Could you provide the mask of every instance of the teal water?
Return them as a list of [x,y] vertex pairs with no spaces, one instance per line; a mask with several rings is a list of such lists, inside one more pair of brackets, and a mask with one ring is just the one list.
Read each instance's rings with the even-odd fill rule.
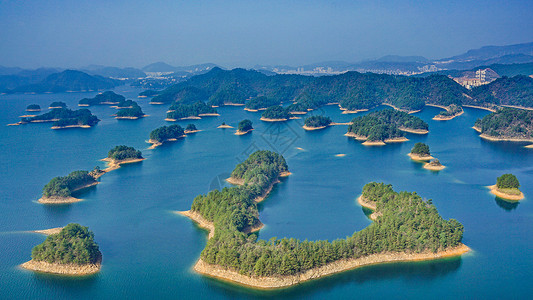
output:
[[[243,112],[242,107],[219,108],[220,116],[193,121],[202,132],[149,151],[146,142],[150,131],[165,124],[164,117],[167,106],[150,106],[147,99],[135,99],[139,90],[119,86],[115,91],[137,100],[149,117],[134,121],[112,119],[114,109],[104,106],[90,108],[102,121],[92,129],[50,130],[50,124],[34,124],[22,126],[3,126],[17,121],[28,104],[37,103],[44,107],[53,101],[63,101],[73,108],[82,97],[92,96],[96,93],[76,93],[41,95],[6,95],[0,96],[0,270],[0,298],[58,298],[62,299],[157,298],[303,298],[407,297],[412,298],[530,298],[533,294],[533,287],[529,282],[533,275],[533,150],[522,148],[523,144],[483,141],[471,127],[476,120],[489,112],[467,108],[462,116],[447,122],[430,120],[440,109],[427,107],[417,115],[430,124],[429,135],[408,134],[409,142],[381,147],[364,147],[357,141],[343,136],[348,126],[336,126],[319,131],[307,132],[301,128],[302,120],[292,120],[283,124],[259,122],[260,113]],[[364,184],[374,180],[391,183],[396,190],[417,191],[422,197],[432,199],[443,218],[457,218],[465,227],[464,243],[472,248],[473,252],[458,258],[427,262],[389,264],[362,268],[279,291],[256,291],[200,276],[191,270],[206,242],[206,233],[187,219],[172,212],[178,210],[188,210],[196,195],[225,185],[223,181],[238,163],[258,148],[282,152],[293,174],[275,187],[269,198],[260,205],[260,218],[266,225],[259,234],[259,238],[290,237],[313,240],[343,238],[371,224],[356,200]],[[103,254],[103,267],[99,274],[78,279],[34,273],[19,269],[18,265],[29,260],[32,247],[42,242],[46,237],[26,231],[63,226],[71,222],[77,222],[93,230]],[[79,194],[86,201],[64,206],[47,206],[36,203],[43,186],[53,177],[99,165],[109,149],[118,144],[126,144],[141,149],[147,160],[120,168],[103,176],[100,184]],[[494,184],[497,176],[510,172],[518,176],[527,199],[518,203],[509,203],[493,197],[485,186]],[[432,152],[448,168],[437,173],[423,169],[421,164],[413,162],[406,155],[417,141],[429,144]],[[256,130],[246,136],[235,136],[232,129],[215,129],[223,121],[234,126],[244,118],[252,119]],[[342,115],[336,106],[328,106],[314,113],[327,115],[337,122],[348,122],[355,115]]]

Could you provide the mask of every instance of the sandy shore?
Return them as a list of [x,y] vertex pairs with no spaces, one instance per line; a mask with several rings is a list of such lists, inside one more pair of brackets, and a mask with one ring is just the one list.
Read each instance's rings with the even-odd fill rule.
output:
[[228,129],[235,128],[231,126],[226,124],[227,125],[220,125],[216,128],[223,129]]
[[410,141],[407,138],[403,137],[399,137],[395,138],[385,139],[384,143],[396,143]]
[[23,115],[19,116],[19,118],[31,118],[37,116],[35,115]]
[[464,105],[464,104],[461,106],[465,107],[474,108],[478,109],[487,110],[491,112],[496,112],[496,110],[485,107],[480,106],[468,105]]
[[187,134],[193,134],[201,131],[203,130],[184,130],[184,133]]
[[140,98],[147,98],[147,96],[143,95],[140,95],[136,97]]
[[149,102],[149,104],[156,105],[162,105],[166,103],[161,102]]
[[88,107],[91,105],[87,104],[78,104],[79,107]]
[[304,115],[308,113],[308,111],[292,111],[294,112],[289,112],[290,114],[297,115]]
[[144,160],[147,158],[131,159],[124,160],[118,161],[114,160],[110,158],[105,158],[100,161],[106,161],[108,164],[108,168],[104,169],[102,175],[105,173],[115,170],[121,167],[121,165],[126,164],[139,162]]
[[31,112],[39,112],[42,110],[40,109],[27,109],[24,111]]
[[350,125],[353,123],[351,122],[347,122],[343,123],[331,122],[333,123],[328,124],[332,126],[345,125]]
[[367,139],[367,137],[358,135],[352,132],[346,132],[348,133],[344,134],[345,136],[355,138],[357,140],[363,140],[363,141]]
[[91,126],[87,125],[68,125],[66,126],[53,126],[50,128],[55,130],[59,129],[76,128],[91,128]]
[[258,112],[259,110],[258,109],[254,109],[244,108],[245,111],[254,112]]
[[329,126],[330,125],[326,126],[312,127],[310,127],[305,125],[303,126],[302,127],[302,128],[308,131],[318,130],[323,129]]
[[272,119],[261,117],[260,119],[261,121],[270,122],[281,122],[289,120],[287,119]]
[[428,161],[433,159],[435,158],[430,155],[424,156],[417,155],[419,154],[408,153],[407,155],[413,160],[418,161]]
[[244,103],[240,104],[242,103],[225,103],[222,105],[227,106],[243,106],[245,105]]
[[[201,215],[197,212],[190,210],[187,211],[176,211],[176,213],[187,217],[194,221],[200,227],[204,229],[208,230],[208,239],[213,238],[215,229],[214,223],[207,220]],[[243,229],[242,231],[247,234],[258,231],[264,227],[264,223],[263,225],[260,221],[259,223],[251,227],[249,226]]]
[[[67,204],[79,202],[84,200],[70,196],[68,197],[57,197],[59,196],[45,197],[44,196],[39,199],[38,200],[39,203],[46,204]],[[83,189],[97,185],[100,182],[96,181],[95,182],[79,187],[71,191],[71,192],[75,192]]]
[[450,120],[463,114],[464,114],[464,111],[461,111],[460,113],[450,116],[445,116],[437,115],[431,119],[435,120],[440,121],[445,121]]
[[383,141],[366,141],[362,143],[362,145],[369,146],[383,146],[387,144]]
[[533,108],[531,108],[520,106],[506,105],[502,105],[500,106],[506,107],[519,109],[526,110],[533,110]]
[[93,274],[99,272],[101,268],[101,257],[96,264],[88,264],[80,265],[70,264],[48,263],[49,262],[31,260],[20,265],[22,268],[33,271],[63,275],[81,276]]
[[344,157],[347,155],[345,154],[342,153],[334,155],[336,157]]
[[519,195],[508,194],[501,191],[497,188],[497,185],[491,185],[493,186],[489,186],[490,192],[494,195],[500,198],[502,198],[508,200],[516,201],[521,200],[524,198],[524,195],[521,191]]
[[65,107],[58,106],[54,107],[51,106],[47,108],[50,109],[54,109],[63,108]]
[[520,142],[533,142],[533,139],[521,138],[506,138],[494,137],[480,132],[482,131],[478,128],[474,126],[475,127],[471,127],[479,133],[482,133],[478,136],[481,138],[492,141],[501,141]]
[[252,127],[252,129],[245,131],[240,131],[238,130],[233,134],[238,135],[244,135],[253,131],[254,130]]
[[413,129],[402,127],[398,127],[398,129],[402,131],[411,133],[416,134],[426,134],[430,131],[426,130],[418,129]]
[[[279,176],[280,177],[276,180],[268,187],[262,195],[256,197],[254,200],[257,203],[259,203],[266,199],[266,198],[271,191],[274,185],[280,182],[279,178],[289,176],[292,174],[289,172],[283,172],[279,174]],[[227,182],[234,185],[242,185],[244,184],[244,180],[231,177],[226,179]]]
[[533,149],[533,144],[529,144],[531,145],[523,146],[526,148]]
[[446,167],[442,165],[438,166],[431,165],[431,163],[427,163],[425,164],[424,164],[423,168],[427,169],[428,170],[435,171],[439,171],[446,168]]
[[351,110],[350,110],[343,108],[339,105],[340,110],[342,110],[342,113],[340,114],[356,114],[356,113],[368,111],[368,109]]
[[[179,139],[184,138],[187,136],[185,135],[180,136],[182,137],[176,138],[167,139],[161,142],[156,141],[151,139],[147,141],[148,143],[153,144],[147,149],[154,149],[159,146],[166,142],[170,142],[177,141]],[[199,131],[198,129],[197,131],[193,131],[195,132]]]
[[403,109],[398,108],[391,104],[386,103],[382,103],[382,105],[389,106],[395,109],[396,110],[408,113],[408,114],[412,114],[422,111],[420,110],[415,110],[411,111]]
[[42,230],[35,230],[31,232],[47,235],[49,235],[58,234],[64,227],[56,227],[58,228],[54,228]]
[[115,119],[122,120],[136,120],[143,117],[145,117],[148,115],[144,115],[139,117],[137,116],[124,116],[122,117],[116,116]]
[[216,116],[220,116],[220,114],[216,113],[206,113],[202,114],[199,114],[198,117],[205,117]]

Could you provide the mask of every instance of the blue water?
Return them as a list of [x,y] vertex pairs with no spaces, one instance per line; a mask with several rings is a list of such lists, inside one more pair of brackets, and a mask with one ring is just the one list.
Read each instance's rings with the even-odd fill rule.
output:
[[[73,108],[81,98],[92,96],[96,93],[75,93],[40,95],[0,95],[0,282],[0,298],[108,299],[113,298],[251,298],[258,297],[317,298],[403,297],[414,298],[524,298],[533,296],[533,287],[529,282],[533,275],[533,150],[522,148],[523,144],[483,141],[471,128],[476,120],[489,112],[467,108],[462,116],[447,122],[430,120],[440,109],[427,107],[417,115],[430,124],[429,135],[407,135],[409,142],[381,147],[365,147],[359,142],[343,136],[348,126],[334,126],[320,131],[306,132],[301,128],[302,120],[292,120],[283,124],[259,122],[260,113],[243,112],[242,107],[219,108],[220,117],[210,117],[193,121],[203,131],[179,141],[147,151],[149,131],[168,123],[163,120],[167,106],[149,105],[147,99],[135,99],[140,90],[119,86],[115,91],[138,101],[148,117],[138,120],[116,120],[110,116],[116,111],[106,105],[90,108],[102,121],[92,129],[50,130],[50,124],[32,124],[21,126],[2,126],[17,121],[27,105],[33,103],[46,107],[53,101],[63,101]],[[431,198],[444,218],[455,218],[465,225],[464,243],[474,250],[464,257],[430,262],[402,263],[366,267],[279,291],[256,291],[200,276],[191,270],[206,242],[206,232],[172,211],[189,209],[194,196],[225,185],[224,181],[236,164],[258,148],[282,152],[293,174],[275,187],[269,198],[260,205],[260,218],[266,226],[259,234],[259,238],[290,237],[313,240],[343,238],[371,224],[356,200],[364,184],[373,181],[391,182],[396,190],[416,191],[424,198]],[[35,273],[19,269],[18,265],[29,260],[32,247],[42,242],[46,237],[26,231],[63,226],[71,222],[77,222],[92,229],[103,254],[103,267],[99,274],[78,279]],[[97,165],[104,167],[103,159],[111,147],[123,143],[141,149],[147,160],[120,168],[103,176],[100,184],[79,194],[85,201],[65,206],[47,206],[36,203],[43,186],[52,178],[80,169],[90,169]],[[496,177],[509,172],[518,176],[527,199],[516,203],[505,202],[492,196],[486,187],[495,183]],[[447,168],[437,173],[426,170],[406,155],[417,141],[429,144],[432,152]],[[234,130],[216,128],[222,121],[234,126],[245,117],[251,119],[256,130],[245,136],[233,136]],[[355,115],[342,115],[336,106],[329,106],[313,113],[327,115],[337,122],[348,122]]]

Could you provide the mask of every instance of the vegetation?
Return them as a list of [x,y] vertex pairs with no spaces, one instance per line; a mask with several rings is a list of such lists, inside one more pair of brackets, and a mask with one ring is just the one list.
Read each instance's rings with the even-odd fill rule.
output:
[[26,110],[41,110],[41,109],[40,105],[36,104],[31,104],[27,106]]
[[477,106],[491,107],[495,105],[508,105],[526,107],[533,107],[533,78],[523,75],[519,75],[514,77],[502,77],[488,84],[473,88],[471,92],[472,99],[468,99],[464,104],[479,105]]
[[142,155],[141,151],[134,149],[136,148],[126,146],[124,145],[118,145],[120,146],[116,146],[110,150],[109,150],[108,154],[108,158],[115,160],[115,161],[119,161],[131,159],[139,159],[143,158]]
[[[150,140],[162,143],[170,139],[176,139],[180,138],[184,136],[184,131],[182,127],[178,125],[172,125],[168,126],[163,126],[158,128],[154,130],[150,133]],[[192,123],[187,126],[187,130],[191,130],[189,128],[195,127],[194,128],[193,130],[196,130],[196,128]]]
[[59,101],[54,101],[56,102],[52,102],[49,106],[49,107],[54,108],[65,108],[67,107],[66,103]]
[[261,116],[262,118],[271,119],[284,119],[288,120],[290,117],[289,111],[280,106],[271,106],[264,111]]
[[242,132],[246,132],[251,130],[253,129],[251,120],[246,119],[241,121],[240,121],[238,125],[238,131]]
[[481,119],[478,119],[475,123],[475,128],[481,131],[482,134],[497,138],[506,138],[530,140],[533,138],[533,111],[510,108],[504,108],[496,112],[487,115]]
[[253,200],[255,196],[264,193],[277,178],[281,172],[287,170],[287,165],[281,155],[268,151],[259,151],[254,153],[244,162],[238,165],[232,173],[232,177],[245,180],[243,186],[215,190],[195,198],[191,209],[215,224],[215,231],[200,256],[205,262],[233,270],[245,275],[268,276],[297,274],[342,259],[357,258],[384,252],[400,252],[417,253],[429,251],[435,252],[457,246],[461,243],[463,232],[463,225],[453,219],[446,221],[438,213],[431,200],[425,201],[415,193],[393,191],[392,186],[381,183],[369,183],[362,189],[365,200],[376,205],[379,218],[368,227],[346,238],[332,241],[302,241],[292,238],[258,240],[256,235],[248,235],[243,232],[247,227],[259,224],[257,206]]
[[56,177],[52,179],[49,183],[44,186],[43,191],[43,197],[70,197],[74,191],[82,187],[92,184],[96,182],[95,178],[86,171],[74,171],[67,176],[61,177]]
[[196,131],[198,130],[196,126],[193,124],[188,124],[185,129],[187,131]]
[[382,141],[393,138],[403,137],[404,133],[399,129],[428,130],[428,124],[419,118],[408,114],[404,112],[398,111],[391,109],[385,109],[380,111],[374,112],[364,116],[354,118],[348,128],[348,132],[354,133],[359,136],[365,137],[370,141]]
[[175,119],[177,120],[182,118],[193,117],[200,115],[200,114],[217,113],[216,109],[202,102],[197,102],[194,104],[175,104],[170,107],[170,112],[167,113],[167,119]]
[[139,96],[144,97],[153,97],[158,95],[159,93],[158,91],[152,90],[146,90],[144,91],[140,93],[139,92]]
[[313,116],[306,118],[304,124],[308,127],[318,127],[329,126],[332,122],[332,121],[329,117],[323,116]]
[[32,259],[38,261],[44,261],[49,263],[70,264],[74,264],[79,265],[96,263],[100,260],[101,256],[98,245],[94,240],[94,233],[85,227],[75,223],[71,223],[66,226],[57,234],[49,235],[43,243],[32,248]]
[[415,144],[411,151],[411,154],[415,154],[421,156],[430,156],[430,150],[428,145],[423,143],[418,142],[418,143]]
[[519,182],[515,175],[511,174],[503,174],[503,175],[497,178],[497,187],[500,189],[518,189],[520,186]]
[[95,126],[100,120],[87,109],[72,110],[64,108],[56,108],[48,112],[34,117],[26,118],[21,119],[22,122],[43,121],[47,121],[56,120],[53,125],[54,126],[82,125]]
[[121,100],[117,105],[118,108],[129,108],[135,106],[133,105],[138,105],[137,102],[136,102],[132,100]]
[[117,104],[121,102],[126,100],[124,96],[117,94],[112,91],[107,91],[102,93],[101,93],[92,98],[84,98],[79,101],[80,106],[81,105],[85,105],[92,106],[90,105],[109,104]]
[[227,104],[244,104],[247,98],[249,98],[250,92],[244,89],[237,84],[229,84],[220,87],[217,91],[210,96],[208,102],[209,105],[221,106]]
[[132,101],[131,106],[133,107],[129,108],[121,108],[116,114],[117,117],[122,118],[137,118],[145,116],[145,115],[140,106],[134,101]]
[[247,102],[245,107],[248,109],[256,110],[261,109],[265,109],[272,106],[280,105],[280,103],[281,103],[279,99],[269,98],[265,96],[258,96],[260,97],[255,97],[250,100]]
[[463,112],[463,111],[462,107],[454,104],[449,105],[446,110],[441,112],[436,116],[445,117],[450,117],[458,115]]

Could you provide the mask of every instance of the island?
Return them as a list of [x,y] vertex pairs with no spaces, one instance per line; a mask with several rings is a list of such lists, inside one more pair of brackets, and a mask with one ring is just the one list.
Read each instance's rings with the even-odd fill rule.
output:
[[348,128],[346,136],[365,141],[363,145],[373,146],[374,145],[380,146],[388,143],[409,141],[405,137],[404,132],[423,134],[428,133],[428,124],[419,118],[408,114],[408,113],[391,109],[384,109],[384,110],[373,112],[364,116],[354,118]]
[[173,121],[189,119],[200,119],[205,116],[219,116],[216,109],[208,105],[203,102],[199,101],[194,104],[186,104],[176,103],[170,106],[167,116],[166,121]]
[[265,110],[269,107],[276,106],[281,104],[279,100],[273,98],[269,98],[265,96],[259,96],[253,98],[246,102],[244,110],[254,112],[256,112],[260,110]]
[[85,227],[75,223],[71,223],[66,226],[58,233],[49,235],[43,243],[34,247],[31,254],[31,260],[22,264],[21,267],[32,271],[64,275],[81,276],[93,274],[99,272],[101,268],[102,255],[97,244],[94,240],[94,233]]
[[[148,143],[150,143],[153,145],[148,149],[153,149],[161,145],[166,142],[175,141],[186,136],[183,128],[179,125],[171,125],[169,126],[163,126],[158,128],[154,130],[150,133],[150,137]],[[187,126],[188,129],[192,129],[193,127]],[[194,126],[194,130],[196,127],[192,124],[188,124]]]
[[158,91],[152,90],[146,90],[138,94],[138,98],[154,97],[158,95],[159,93]]
[[191,123],[192,124],[188,124],[185,129],[184,133],[186,134],[190,134],[202,131],[200,129],[199,131],[195,125]]
[[310,131],[312,130],[316,130],[323,129],[331,125],[332,123],[330,117],[322,116],[312,116],[305,119],[303,129]]
[[95,96],[96,97],[90,98],[84,98],[80,100],[78,105],[81,106],[103,105],[115,105],[125,100],[125,97],[121,95],[117,94],[112,91],[105,91],[107,92],[100,93]]
[[109,150],[107,158],[101,160],[108,162],[108,168],[105,169],[104,172],[108,172],[119,168],[123,164],[134,163],[139,162],[145,160],[142,156],[142,152],[131,147],[124,145],[119,145]]
[[487,115],[481,119],[477,120],[473,128],[480,133],[481,138],[493,141],[533,142],[533,111],[513,108],[504,108]]
[[429,162],[425,164],[424,164],[423,168],[433,171],[439,171],[445,168],[446,167],[442,165],[438,159],[434,159]]
[[237,166],[231,176],[232,180],[240,185],[220,190],[214,190],[205,195],[200,195],[195,198],[190,210],[181,213],[191,218],[210,231],[209,240],[193,269],[204,275],[256,288],[265,289],[282,288],[367,265],[391,262],[429,260],[461,255],[469,251],[468,247],[461,243],[464,230],[463,225],[454,219],[444,220],[430,200],[424,201],[417,193],[395,192],[390,185],[379,183],[369,183],[363,187],[362,202],[375,211],[373,215],[376,222],[346,238],[332,241],[302,241],[292,238],[258,240],[257,236],[250,233],[259,229],[263,226],[259,219],[257,200],[261,201],[283,173],[289,172],[284,157],[271,151],[257,151],[249,156],[247,160]]
[[129,99],[127,100],[124,99],[114,106],[111,107],[118,109],[131,108],[132,108],[136,105],[138,106],[137,102],[134,101]]
[[27,106],[26,109],[27,112],[37,112],[41,111],[41,109],[40,105],[36,104],[31,104]]
[[429,105],[432,106],[436,106],[444,109],[445,110],[431,119],[435,120],[442,121],[450,120],[454,118],[463,114],[464,112],[461,106],[455,105],[456,104],[452,104],[448,106],[447,107],[434,105]]
[[412,160],[419,161],[428,161],[434,158],[431,156],[429,146],[426,144],[418,142],[414,146],[411,151],[408,155]]
[[99,183],[94,176],[90,175],[88,171],[83,171],[75,171],[66,176],[53,178],[51,181],[44,186],[42,196],[38,201],[39,202],[45,204],[66,204],[78,202],[83,200],[71,196],[73,193],[82,189],[93,186]]
[[284,108],[278,105],[274,106],[272,106],[266,109],[262,114],[260,120],[268,122],[277,122],[286,121],[290,119],[291,117],[287,109]]
[[516,201],[520,200],[524,198],[524,194],[519,190],[520,184],[516,176],[512,174],[504,174],[497,178],[497,184],[489,187],[492,194],[502,199]]
[[244,135],[254,130],[253,126],[252,128],[252,123],[250,120],[246,119],[239,122],[237,132],[236,130],[235,135]]
[[117,119],[122,119],[135,120],[146,116],[139,105],[134,101],[131,101],[131,107],[121,108],[119,110],[115,115],[116,120]]
[[232,126],[228,125],[224,122],[222,124],[217,127],[217,128],[222,129],[228,129],[233,128]]
[[59,101],[54,101],[56,102],[52,102],[49,106],[49,109],[64,108],[68,107],[67,106],[66,103]]
[[89,128],[97,124],[100,120],[87,109],[72,110],[65,108],[56,108],[48,112],[37,116],[29,117],[23,117],[18,124],[36,123],[49,122],[53,122],[52,129],[77,128],[75,127],[84,128]]

